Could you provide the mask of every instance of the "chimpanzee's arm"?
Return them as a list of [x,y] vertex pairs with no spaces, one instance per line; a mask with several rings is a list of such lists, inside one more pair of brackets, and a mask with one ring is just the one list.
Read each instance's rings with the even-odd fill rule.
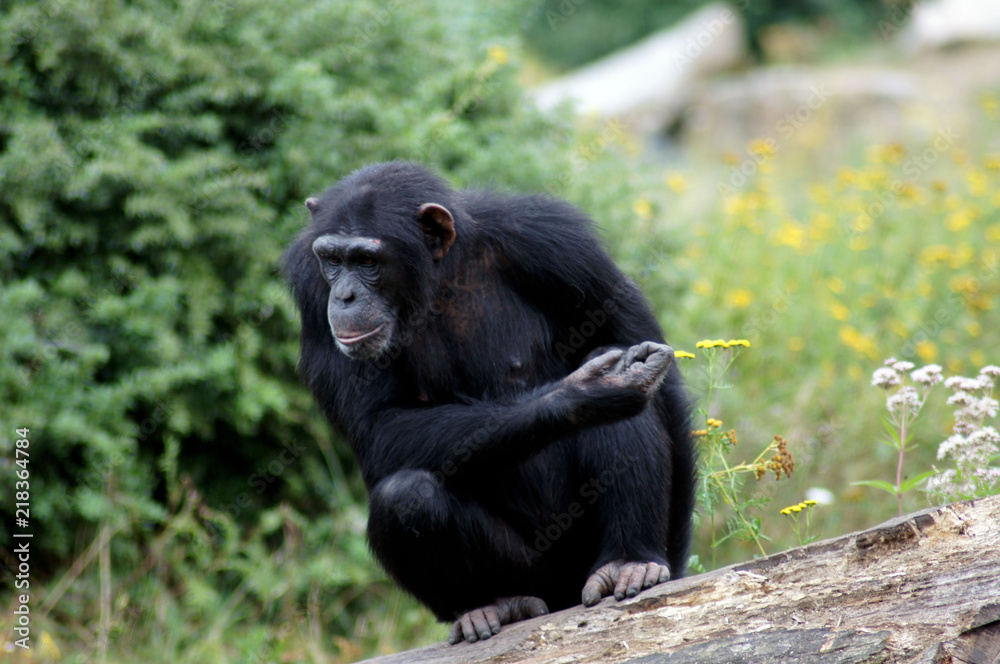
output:
[[515,462],[555,440],[583,427],[620,420],[640,413],[673,362],[673,355],[669,347],[649,343],[631,348],[626,351],[614,350],[593,359],[565,378],[532,391],[510,404],[475,402],[471,404],[449,404],[424,408],[394,408],[381,411],[370,427],[366,443],[357,447],[365,479],[370,486],[401,468],[417,468],[441,473],[443,477],[474,473],[493,464]]

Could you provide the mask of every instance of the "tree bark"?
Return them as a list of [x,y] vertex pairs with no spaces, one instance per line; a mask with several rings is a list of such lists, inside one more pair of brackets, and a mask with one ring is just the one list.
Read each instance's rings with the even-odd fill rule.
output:
[[620,603],[609,597],[590,610],[581,606],[502,628],[501,634],[481,643],[452,645],[442,644],[370,660],[368,664],[481,663],[568,664],[582,662],[642,664],[850,664],[855,663],[1000,664],[1000,495],[927,510],[886,522],[878,527],[661,585]]

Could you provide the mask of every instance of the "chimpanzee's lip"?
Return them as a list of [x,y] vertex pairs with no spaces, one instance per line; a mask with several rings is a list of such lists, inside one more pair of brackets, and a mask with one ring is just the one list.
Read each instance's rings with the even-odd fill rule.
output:
[[383,323],[376,328],[368,332],[362,333],[349,333],[345,335],[337,334],[335,335],[338,342],[347,346],[355,345],[379,333],[385,327],[386,323]]

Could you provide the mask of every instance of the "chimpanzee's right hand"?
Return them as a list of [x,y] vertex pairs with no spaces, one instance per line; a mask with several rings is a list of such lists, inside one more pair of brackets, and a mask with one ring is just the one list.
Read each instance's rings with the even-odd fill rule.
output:
[[571,419],[577,424],[597,424],[615,421],[636,415],[641,412],[662,381],[674,359],[673,349],[666,345],[653,342],[644,342],[624,350],[613,349],[591,359],[564,379],[562,387],[575,402],[571,412]]

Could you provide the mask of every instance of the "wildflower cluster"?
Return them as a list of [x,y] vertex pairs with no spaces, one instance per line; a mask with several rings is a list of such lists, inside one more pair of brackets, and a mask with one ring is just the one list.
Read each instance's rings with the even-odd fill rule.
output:
[[776,452],[770,459],[765,462],[761,461],[756,465],[754,471],[757,480],[760,480],[768,471],[772,471],[775,475],[775,480],[780,480],[783,476],[790,477],[795,467],[795,462],[793,457],[787,449],[787,441],[779,435],[775,435],[773,444],[767,449],[772,449]]
[[[789,518],[790,525],[798,540],[799,545],[803,545],[815,539],[815,536],[809,534],[811,522],[811,508],[819,504],[816,500],[807,499],[797,504],[782,509],[779,513]],[[800,521],[800,517],[805,514],[805,522],[804,526]]]
[[994,427],[985,425],[985,420],[996,417],[999,403],[992,396],[993,385],[1000,372],[1000,367],[990,365],[983,368],[976,378],[954,377],[945,380],[945,386],[954,392],[947,403],[956,407],[955,415],[954,434],[938,446],[938,460],[950,458],[956,466],[942,471],[929,479],[927,491],[945,500],[963,499],[992,494],[1000,489],[1000,467],[994,466],[1000,456],[1000,435]]
[[[744,479],[751,473],[759,480],[769,471],[774,472],[776,480],[789,476],[794,468],[794,460],[788,451],[785,439],[778,435],[753,461],[731,464],[727,456],[738,441],[735,429],[723,431],[723,421],[709,415],[715,390],[729,388],[722,379],[742,349],[751,346],[747,339],[697,341],[696,347],[702,350],[706,364],[703,368],[706,391],[699,412],[704,419],[704,428],[692,431],[700,449],[699,500],[711,525],[711,537],[714,566],[717,547],[732,538],[754,543],[761,555],[767,555],[762,543],[770,539],[761,532],[761,520],[752,510],[759,510],[769,502],[769,498],[756,495],[744,488]],[[725,534],[720,534],[717,529],[716,518],[720,512],[727,513]]]
[[888,443],[898,452],[896,483],[892,484],[878,479],[854,483],[881,489],[896,495],[899,515],[903,514],[903,494],[914,488],[934,473],[925,473],[903,480],[903,460],[912,432],[912,426],[922,409],[930,390],[942,380],[942,367],[932,364],[916,369],[913,363],[889,357],[873,374],[871,384],[883,390],[886,395],[886,406],[890,415],[884,420],[890,435]]

